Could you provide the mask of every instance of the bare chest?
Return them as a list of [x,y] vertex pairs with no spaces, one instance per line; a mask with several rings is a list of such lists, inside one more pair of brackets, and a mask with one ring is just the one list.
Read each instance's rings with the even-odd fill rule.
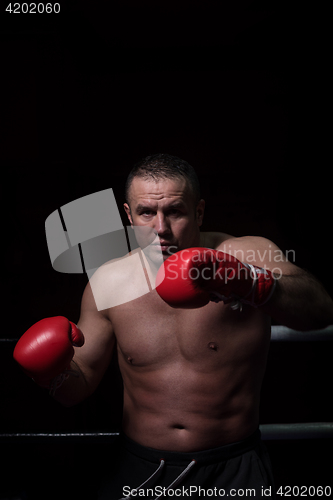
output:
[[269,333],[269,321],[261,314],[251,308],[244,308],[242,312],[231,310],[229,306],[212,303],[200,309],[185,310],[171,308],[160,299],[155,291],[142,297],[117,307],[110,309],[109,313],[117,340],[118,350],[123,361],[133,366],[142,367],[154,367],[179,361],[205,365],[207,361],[218,364],[224,359],[229,359],[238,356],[248,356],[250,351],[260,348],[261,345],[266,344]]

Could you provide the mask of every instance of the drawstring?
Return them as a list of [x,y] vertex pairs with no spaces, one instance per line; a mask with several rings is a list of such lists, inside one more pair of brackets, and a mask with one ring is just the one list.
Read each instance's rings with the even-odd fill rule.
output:
[[[196,463],[197,462],[193,459],[190,463],[179,475],[164,491],[162,494],[155,498],[155,500],[157,500],[164,496],[164,493],[180,483],[186,476],[191,469]],[[156,470],[146,481],[136,488],[131,491],[136,492],[149,482],[152,479],[162,470],[165,464],[165,460],[161,459],[159,467]],[[129,495],[118,500],[130,500],[132,496],[132,494]]]
[[[131,491],[136,491],[140,489],[152,479],[155,477],[164,466],[165,465],[165,461],[162,459],[160,460],[160,464],[159,466],[155,471],[146,481],[136,488]],[[128,500],[130,499],[132,495],[131,494],[129,495],[118,500]]]
[[[165,492],[177,485],[182,481],[191,469],[196,463],[195,459],[194,461],[193,459],[188,466],[186,468],[165,490]],[[164,491],[162,494],[155,498],[155,500],[157,500],[164,496]]]

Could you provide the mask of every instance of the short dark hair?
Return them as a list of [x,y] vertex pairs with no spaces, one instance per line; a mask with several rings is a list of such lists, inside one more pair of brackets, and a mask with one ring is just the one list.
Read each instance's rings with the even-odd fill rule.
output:
[[134,177],[139,177],[156,181],[160,179],[177,178],[182,178],[187,181],[191,189],[195,199],[195,203],[198,203],[200,199],[200,186],[198,178],[194,169],[189,163],[183,160],[178,157],[166,154],[154,154],[144,158],[134,165],[127,178],[125,186],[125,198],[127,203],[129,203],[129,190]]

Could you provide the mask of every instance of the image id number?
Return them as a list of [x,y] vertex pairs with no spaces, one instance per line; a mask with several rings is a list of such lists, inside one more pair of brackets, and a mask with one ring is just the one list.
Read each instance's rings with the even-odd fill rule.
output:
[[316,486],[318,487],[312,486],[283,486],[285,487],[280,486],[276,492],[276,496],[285,497],[311,497],[315,498],[322,497],[331,497],[332,490],[330,486]]
[[31,14],[35,14],[40,13],[38,14],[47,13],[47,14],[54,13],[60,13],[60,4],[58,3],[27,3],[9,3],[5,10],[10,13],[18,14],[20,13],[27,14],[27,13]]

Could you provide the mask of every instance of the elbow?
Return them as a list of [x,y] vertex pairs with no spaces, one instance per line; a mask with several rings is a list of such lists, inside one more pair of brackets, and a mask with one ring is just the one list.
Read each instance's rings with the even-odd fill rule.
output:
[[301,331],[312,331],[321,330],[326,328],[332,323],[328,322],[324,322],[319,320],[318,321],[310,322],[300,326],[299,328],[293,328]]
[[311,331],[320,330],[324,329],[333,324],[333,318],[330,318],[322,316],[316,317],[303,317],[295,318],[291,320],[283,322],[284,325],[291,329],[298,331]]
[[62,406],[66,408],[71,408],[77,405],[80,401],[79,401],[72,399],[61,397],[60,397],[55,394],[54,393],[53,398],[54,400]]
[[286,319],[285,326],[295,330],[304,331],[308,331],[321,330],[333,324],[333,301],[331,300],[319,303],[310,305],[311,306],[303,309],[305,310],[298,310],[296,314],[289,315]]
[[331,325],[333,325],[333,302],[331,299],[327,302],[325,307],[323,306],[320,311],[315,320],[316,325],[315,328],[318,329],[322,329],[327,327]]
[[56,401],[62,406],[66,408],[71,408],[83,402],[89,396],[85,393],[86,394],[69,394],[63,393],[60,388],[59,393],[55,392],[52,396],[55,401]]

